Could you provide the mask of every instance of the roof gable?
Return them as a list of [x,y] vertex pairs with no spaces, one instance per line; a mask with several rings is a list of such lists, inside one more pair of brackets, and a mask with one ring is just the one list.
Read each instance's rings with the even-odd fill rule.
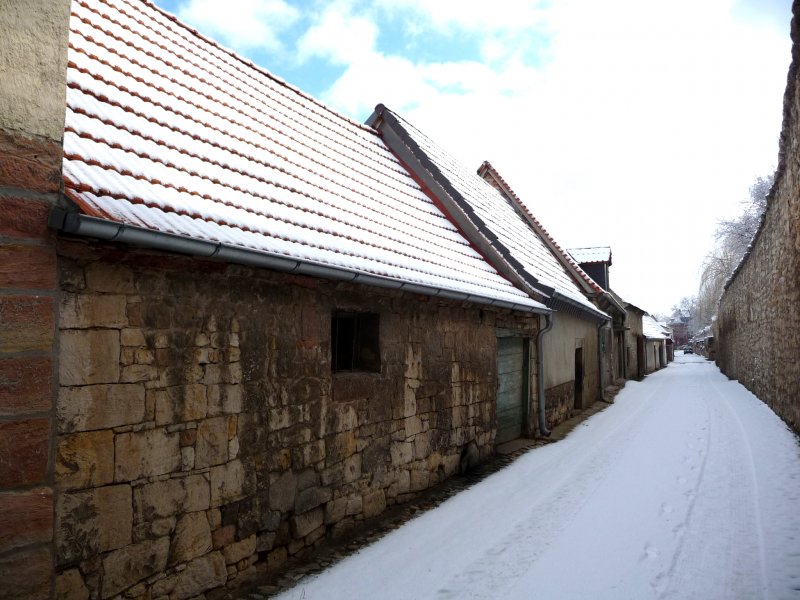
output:
[[[467,168],[420,131],[384,106],[379,105],[368,122],[379,130],[390,148],[399,155],[403,163],[436,193],[449,214],[474,244],[488,256],[505,263],[505,274],[520,281],[530,289],[546,297],[548,306],[555,300],[565,303],[593,319],[607,319],[607,315],[594,306],[587,298],[574,278],[512,201],[474,171]],[[493,262],[498,269],[504,269],[503,265]]]
[[452,295],[537,309],[542,308],[487,264],[420,188],[372,129],[351,120],[199,34],[145,0],[73,0],[70,27],[63,168],[65,192],[85,216],[136,228],[287,260],[287,265],[311,265],[344,278],[363,277],[389,284],[408,284],[425,293],[448,292]]

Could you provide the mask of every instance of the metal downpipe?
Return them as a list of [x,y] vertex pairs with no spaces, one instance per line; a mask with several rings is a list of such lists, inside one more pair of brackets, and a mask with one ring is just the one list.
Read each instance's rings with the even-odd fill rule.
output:
[[546,324],[545,328],[539,330],[536,339],[537,386],[538,416],[539,434],[545,437],[549,437],[551,432],[547,425],[545,410],[544,367],[544,361],[542,347],[542,339],[545,334],[552,329],[554,322],[554,315],[552,314],[545,314]]
[[605,401],[605,397],[604,388],[605,390],[604,380],[603,357],[604,353],[603,344],[603,330],[609,323],[604,322],[597,325],[597,337],[598,363],[599,371],[598,375],[599,387],[599,398],[601,401]]

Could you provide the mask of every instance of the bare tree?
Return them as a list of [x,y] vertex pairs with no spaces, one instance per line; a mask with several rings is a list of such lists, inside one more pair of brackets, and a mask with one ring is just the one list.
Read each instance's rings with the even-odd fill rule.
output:
[[705,260],[702,267],[700,286],[697,299],[695,330],[708,325],[717,311],[717,306],[726,282],[741,260],[751,243],[757,231],[767,204],[767,199],[774,181],[774,174],[766,177],[758,177],[749,190],[749,198],[743,202],[743,212],[738,218],[720,221],[715,234],[716,240],[715,247]]

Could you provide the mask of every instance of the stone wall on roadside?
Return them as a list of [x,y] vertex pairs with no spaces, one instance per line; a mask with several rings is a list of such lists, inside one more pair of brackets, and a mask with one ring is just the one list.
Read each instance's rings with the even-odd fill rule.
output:
[[793,5],[792,38],[792,58],[784,100],[784,112],[778,167],[773,188],[768,197],[768,207],[750,250],[728,283],[721,299],[715,329],[714,348],[718,365],[725,374],[743,384],[768,405],[796,431],[800,432],[800,287],[800,150],[800,97],[797,93],[800,57],[800,38],[797,21],[800,10],[800,2]]
[[[474,440],[482,457],[492,452],[495,432],[496,326],[536,336],[538,318],[466,305],[449,304],[402,293],[67,239],[60,240],[60,336],[56,469],[57,484],[55,538],[58,590],[77,598],[188,598],[250,577],[258,560],[275,570],[291,557],[458,472],[462,449]],[[381,373],[331,373],[331,316],[334,310],[380,314]]]

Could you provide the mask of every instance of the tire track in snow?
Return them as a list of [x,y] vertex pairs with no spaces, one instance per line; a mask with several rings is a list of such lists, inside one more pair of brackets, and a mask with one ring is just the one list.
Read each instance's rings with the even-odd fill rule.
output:
[[[705,446],[701,463],[697,471],[697,475],[690,489],[683,494],[689,499],[688,505],[680,523],[673,528],[673,532],[678,538],[678,544],[676,549],[673,553],[667,570],[656,575],[651,585],[660,598],[667,598],[672,587],[679,558],[683,551],[687,538],[687,533],[690,529],[692,518],[705,472],[710,452],[713,429],[710,407],[704,397],[706,433],[705,438]],[[694,447],[687,442],[687,446],[691,451]]]
[[659,598],[711,597],[747,600],[764,597],[763,561],[759,559],[754,570],[750,551],[752,534],[756,535],[759,544],[764,537],[759,531],[758,514],[754,504],[755,484],[751,467],[753,459],[746,435],[730,406],[728,399],[714,382],[720,377],[715,367],[705,362],[702,377],[702,388],[711,392],[700,397],[708,412],[710,425],[702,471],[695,482],[694,495],[684,523],[684,534],[672,558],[672,564],[659,584],[666,584],[660,591]]
[[[604,481],[612,467],[632,441],[641,434],[641,428],[632,428],[631,424],[644,418],[644,414],[656,411],[660,405],[651,399],[662,391],[667,382],[659,381],[658,385],[641,403],[639,407],[618,423],[605,435],[590,445],[577,444],[569,454],[569,469],[564,471],[564,455],[558,455],[537,468],[537,473],[545,473],[543,479],[548,489],[530,505],[525,517],[517,522],[509,534],[487,549],[483,555],[464,568],[444,586],[437,590],[436,597],[441,600],[468,598],[474,600],[487,600],[502,597],[500,590],[507,588],[518,578],[527,572],[563,530],[567,527]],[[559,477],[555,482],[546,476],[554,464],[559,462]],[[612,419],[613,410],[613,405],[601,413]],[[565,500],[579,498],[577,502]]]

